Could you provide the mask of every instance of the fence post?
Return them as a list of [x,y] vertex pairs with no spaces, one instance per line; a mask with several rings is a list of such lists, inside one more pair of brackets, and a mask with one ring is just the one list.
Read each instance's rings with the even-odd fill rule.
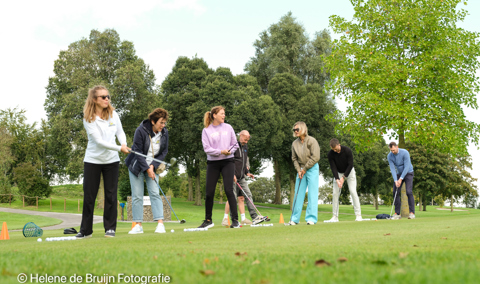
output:
[[50,196],[50,211],[52,211],[52,199]]
[[78,212],[80,212],[80,201],[78,198]]
[[38,196],[36,196],[36,208],[38,211]]
[[25,204],[24,197],[26,196],[22,195],[22,199],[23,207],[25,207],[24,202]]
[[66,212],[66,198],[64,198],[64,212]]

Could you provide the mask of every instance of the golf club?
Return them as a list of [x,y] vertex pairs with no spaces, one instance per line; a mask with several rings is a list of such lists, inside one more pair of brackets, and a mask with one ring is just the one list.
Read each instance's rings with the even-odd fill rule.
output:
[[290,223],[292,220],[293,213],[295,209],[295,206],[298,193],[299,188],[301,184],[303,178],[300,178],[299,184],[295,193],[294,197],[294,201],[292,209],[292,212],[289,223],[287,224],[284,225],[290,225]]
[[240,183],[236,182],[237,186],[241,189],[244,195],[249,201],[253,206],[257,212],[258,214],[259,215],[263,217],[259,220],[261,221],[254,222],[253,226],[263,222],[264,221],[268,219],[268,216],[263,216],[254,204],[252,200],[251,200],[243,189],[239,184]]
[[180,220],[176,214],[170,203],[165,195],[163,191],[158,183],[157,179],[155,177],[155,181],[162,194],[165,198],[166,201],[169,205],[172,211],[176,217],[179,222],[180,223],[182,224],[186,222],[186,220],[184,219]]
[[138,152],[131,150],[130,151],[131,153],[147,158],[152,159],[152,160],[166,165],[166,167],[169,167],[174,165],[175,163],[176,165],[177,160],[176,158],[172,158],[170,159],[170,163],[165,162],[148,156]]
[[399,189],[398,187],[395,193],[394,198],[394,200],[393,201],[391,210],[390,215],[390,219],[392,218],[392,214],[394,206],[395,206],[395,202],[396,196],[397,196],[400,189],[402,185],[402,183]]

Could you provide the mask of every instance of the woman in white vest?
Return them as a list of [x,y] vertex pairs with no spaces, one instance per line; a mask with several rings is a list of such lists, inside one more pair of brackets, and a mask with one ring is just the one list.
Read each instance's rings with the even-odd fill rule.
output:
[[[118,150],[128,154],[130,149],[126,145],[126,137],[121,124],[119,117],[110,102],[110,96],[108,90],[102,86],[94,86],[89,92],[84,108],[84,118],[83,123],[87,133],[88,138],[88,142],[84,160],[84,176],[83,185],[84,197],[82,219],[80,231],[75,238],[87,238],[92,236],[93,215],[95,202],[99,187],[101,176],[103,174],[105,197],[104,212],[103,221],[104,219],[105,237],[114,237],[117,223],[117,190],[119,171],[119,161]],[[117,145],[115,138],[119,140],[121,146]]]

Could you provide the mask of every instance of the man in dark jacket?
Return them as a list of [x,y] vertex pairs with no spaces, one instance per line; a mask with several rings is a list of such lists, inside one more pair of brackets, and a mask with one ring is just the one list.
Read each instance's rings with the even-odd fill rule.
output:
[[[246,202],[251,217],[254,222],[258,219],[263,217],[257,214],[254,207],[249,200],[245,201],[243,192],[245,192],[250,200],[252,200],[252,195],[248,186],[248,184],[245,178],[247,176],[253,178],[255,177],[249,171],[249,166],[247,154],[248,154],[248,148],[247,144],[250,139],[250,133],[246,130],[242,130],[239,135],[238,140],[239,148],[235,151],[234,155],[235,163],[235,187],[234,193],[238,199],[238,205],[241,215],[241,224],[246,225],[251,225],[253,221],[251,221],[245,217],[245,208],[244,203]],[[222,222],[222,226],[228,226],[228,214],[230,210],[228,202],[227,201],[225,208],[225,213],[224,218]],[[238,187],[237,182],[239,183],[243,191]]]

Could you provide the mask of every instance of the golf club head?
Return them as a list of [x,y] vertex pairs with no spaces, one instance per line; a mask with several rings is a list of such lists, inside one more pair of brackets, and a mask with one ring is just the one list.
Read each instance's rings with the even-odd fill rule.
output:
[[183,219],[179,222],[182,224],[186,223],[186,221],[187,220]]
[[170,161],[170,165],[168,166],[172,166],[176,164],[177,160],[176,158],[171,158]]

